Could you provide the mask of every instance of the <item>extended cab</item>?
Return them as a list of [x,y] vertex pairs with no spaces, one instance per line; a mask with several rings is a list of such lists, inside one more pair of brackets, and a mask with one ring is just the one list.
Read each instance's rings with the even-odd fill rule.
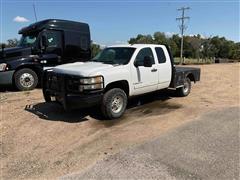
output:
[[15,85],[20,90],[30,90],[35,88],[40,80],[44,69],[53,67],[57,65],[78,61],[84,61],[89,60],[91,56],[90,43],[90,35],[89,24],[65,20],[51,19],[46,20],[40,21],[30,25],[20,30],[19,33],[22,37],[17,47],[11,48],[4,48],[4,45],[0,53],[0,86],[7,85]]
[[103,115],[109,119],[119,118],[125,111],[129,97],[130,97],[168,88],[175,88],[179,96],[186,96],[190,93],[191,87],[191,82],[195,82],[200,80],[200,68],[179,67],[175,67],[173,61],[169,48],[163,45],[136,44],[134,45],[128,45],[112,46],[105,49],[89,62],[80,62],[63,65],[58,66],[50,70],[45,71],[43,79],[43,94],[46,101],[48,102],[54,99],[62,103],[63,106],[66,110],[75,108],[92,107],[90,106],[100,105]]

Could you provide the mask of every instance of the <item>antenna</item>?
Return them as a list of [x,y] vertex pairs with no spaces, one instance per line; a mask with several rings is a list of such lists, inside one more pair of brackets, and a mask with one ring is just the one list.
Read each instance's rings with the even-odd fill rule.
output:
[[33,3],[33,8],[35,17],[35,21],[37,21],[37,16],[35,7],[35,3]]

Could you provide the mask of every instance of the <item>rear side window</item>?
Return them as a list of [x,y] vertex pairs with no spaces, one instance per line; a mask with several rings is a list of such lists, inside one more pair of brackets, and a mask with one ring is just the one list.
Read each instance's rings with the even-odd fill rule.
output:
[[86,37],[84,36],[82,37],[81,38],[81,47],[83,50],[87,50],[88,48],[88,43],[86,42],[88,42]]
[[162,48],[158,47],[156,47],[155,50],[158,58],[158,62],[161,63],[165,63],[166,61],[166,57]]
[[59,31],[55,31],[49,30],[46,32],[48,44],[48,47],[62,47],[62,33]]

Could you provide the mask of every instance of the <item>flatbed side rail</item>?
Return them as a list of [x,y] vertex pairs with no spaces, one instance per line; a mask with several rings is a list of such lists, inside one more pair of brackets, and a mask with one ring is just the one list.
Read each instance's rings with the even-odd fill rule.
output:
[[200,81],[200,68],[183,67],[176,67],[174,75],[172,78],[172,81],[170,85],[170,88],[176,88],[180,87],[184,85],[184,81],[186,77],[190,78],[191,81],[195,82]]

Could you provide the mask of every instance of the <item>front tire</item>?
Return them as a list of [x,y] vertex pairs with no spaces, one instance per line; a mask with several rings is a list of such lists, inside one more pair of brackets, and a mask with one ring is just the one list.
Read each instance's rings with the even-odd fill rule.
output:
[[46,89],[41,90],[43,91],[43,95],[45,102],[51,102],[51,96],[44,90]]
[[15,73],[14,78],[15,84],[18,90],[22,91],[33,90],[38,84],[38,77],[36,73],[32,70],[28,68],[24,68],[19,70]]
[[116,88],[108,90],[105,94],[104,94],[101,106],[101,110],[105,118],[110,119],[115,119],[121,117],[125,111],[127,104],[127,96],[125,92],[121,89],[119,88]]
[[181,97],[184,97],[189,95],[191,91],[191,81],[187,76],[184,81],[184,83],[183,87],[178,88],[176,91],[177,91],[177,95]]

